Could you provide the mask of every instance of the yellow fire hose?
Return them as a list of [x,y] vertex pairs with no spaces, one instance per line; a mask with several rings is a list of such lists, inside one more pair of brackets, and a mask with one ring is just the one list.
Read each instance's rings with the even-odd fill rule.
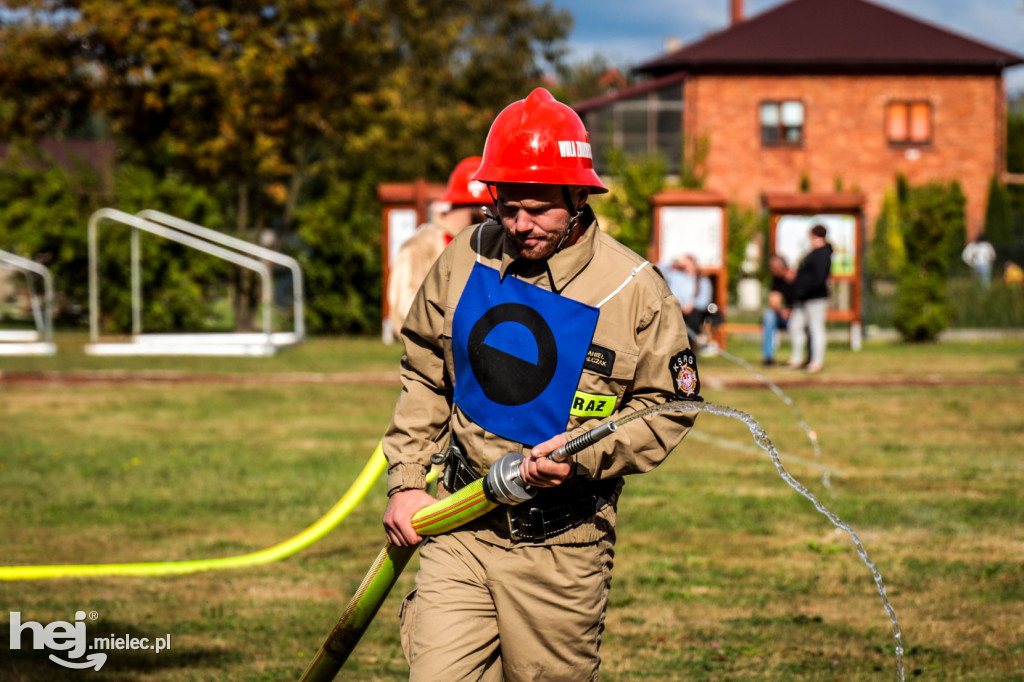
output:
[[208,559],[141,563],[65,565],[11,566],[0,567],[0,580],[11,581],[79,577],[116,576],[163,576],[248,567],[272,563],[293,555],[320,540],[341,523],[367,494],[374,483],[386,469],[387,463],[380,442],[357,478],[337,503],[323,517],[294,537],[266,549],[238,556]]
[[[807,499],[838,528],[846,532],[856,546],[858,555],[871,571],[885,610],[891,621],[895,645],[898,679],[902,682],[905,678],[901,630],[895,613],[888,599],[882,578],[855,531],[827,508],[786,470],[774,445],[760,424],[749,414],[730,407],[705,402],[671,401],[631,413],[615,421],[605,423],[571,441],[548,456],[558,461],[578,452],[633,420],[668,412],[704,412],[740,420],[747,425],[756,443],[767,452],[783,480]],[[382,604],[416,547],[399,548],[386,543],[337,623],[303,673],[300,682],[329,682],[335,678]],[[518,478],[520,455],[513,452],[494,463],[485,478],[479,479],[450,496],[419,511],[413,517],[413,527],[419,535],[433,535],[449,531],[486,513],[501,504],[518,504],[531,498],[534,491]]]
[[[12,581],[76,577],[118,576],[162,576],[263,565],[288,557],[315,543],[336,527],[363,500],[375,481],[386,469],[387,463],[379,443],[361,473],[342,497],[321,519],[294,537],[266,549],[238,556],[200,560],[142,563],[0,567],[0,580]],[[417,547],[398,548],[387,542],[380,552],[342,616],[301,677],[299,682],[327,682],[333,680],[377,612]],[[871,572],[893,627],[898,677],[901,682],[904,678],[902,634],[896,615],[888,599],[882,578],[856,533],[786,471],[772,442],[753,417],[734,408],[708,403],[675,401],[650,407],[597,427],[564,445],[549,456],[557,462],[577,453],[632,420],[670,411],[697,411],[735,418],[746,423],[754,439],[770,456],[778,472],[791,487],[806,498],[838,528],[846,532],[854,542],[858,554]],[[495,463],[485,478],[479,479],[452,495],[417,512],[413,518],[413,527],[419,535],[433,535],[447,532],[487,513],[501,504],[517,504],[530,499],[535,492],[517,477],[521,455],[510,454]],[[437,476],[433,470],[427,481]]]
[[[337,623],[317,652],[300,679],[301,682],[328,682],[334,679],[374,617],[417,547],[397,547],[388,541],[381,550]],[[510,453],[493,464],[486,477],[478,479],[449,496],[418,511],[412,518],[413,529],[421,536],[442,534],[480,517],[502,504],[518,504],[531,498],[536,491],[523,483],[518,474],[519,462],[524,458],[517,453]],[[561,461],[581,451],[594,442],[617,430],[618,422],[607,422],[565,444],[548,456],[555,461]]]

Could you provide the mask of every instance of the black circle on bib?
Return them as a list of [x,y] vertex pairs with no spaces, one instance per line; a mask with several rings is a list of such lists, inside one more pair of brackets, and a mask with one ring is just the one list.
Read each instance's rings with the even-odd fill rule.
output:
[[[467,348],[470,365],[480,387],[488,399],[501,405],[512,406],[522,405],[536,399],[549,385],[554,375],[557,363],[557,345],[554,335],[545,319],[534,308],[518,303],[502,303],[488,310],[474,325],[469,334]],[[537,364],[533,363],[488,345],[484,342],[488,335],[496,326],[508,322],[518,323],[523,326],[532,334],[537,346]]]

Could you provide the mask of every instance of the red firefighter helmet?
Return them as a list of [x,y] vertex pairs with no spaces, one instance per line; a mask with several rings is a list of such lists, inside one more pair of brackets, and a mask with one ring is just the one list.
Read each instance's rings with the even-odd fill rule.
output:
[[497,116],[490,129],[485,144],[482,163],[474,176],[476,180],[486,183],[528,183],[581,186],[589,188],[592,193],[603,193],[608,191],[593,169],[592,152],[588,134],[579,116],[568,106],[559,102],[544,88],[536,88],[527,98],[511,103]]
[[447,205],[450,211],[451,207],[462,205],[481,205],[491,203],[485,184],[472,178],[483,160],[479,155],[463,159],[455,168],[450,175],[445,192],[439,199],[439,203]]

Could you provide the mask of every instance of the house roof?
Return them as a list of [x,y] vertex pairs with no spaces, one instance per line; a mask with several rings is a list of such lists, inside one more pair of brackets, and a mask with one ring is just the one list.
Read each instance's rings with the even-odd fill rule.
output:
[[614,102],[640,96],[683,81],[687,74],[683,72],[675,72],[665,76],[645,81],[638,84],[572,104],[572,108],[579,114],[596,109],[600,109]]
[[1024,57],[968,38],[899,12],[862,0],[791,0],[677,50],[640,64],[633,70],[656,77],[682,70],[692,72],[810,72],[833,71],[858,72],[998,73],[1004,68],[1024,63]]

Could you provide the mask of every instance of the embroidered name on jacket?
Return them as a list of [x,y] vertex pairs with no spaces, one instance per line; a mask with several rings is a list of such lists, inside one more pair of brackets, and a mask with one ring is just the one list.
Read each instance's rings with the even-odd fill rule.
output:
[[611,376],[615,360],[615,352],[592,343],[588,349],[583,368],[604,376]]

